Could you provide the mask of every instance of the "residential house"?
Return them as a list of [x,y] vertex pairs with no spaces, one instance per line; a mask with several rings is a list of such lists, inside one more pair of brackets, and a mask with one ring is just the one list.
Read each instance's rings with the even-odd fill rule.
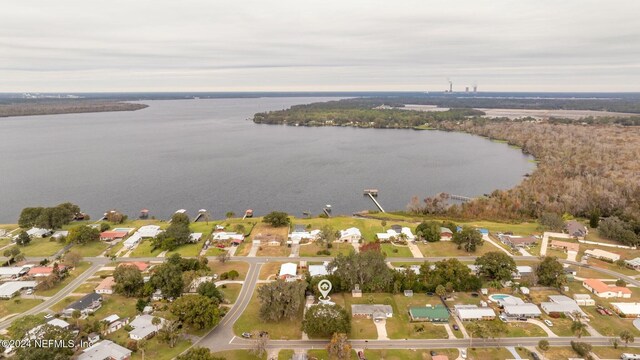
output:
[[583,318],[587,318],[587,314],[582,311],[575,300],[563,295],[549,295],[549,302],[542,302],[540,305],[541,308],[545,313],[550,314],[554,313],[571,315],[576,311],[580,313]]
[[62,311],[62,315],[66,317],[71,317],[74,311],[79,310],[82,315],[85,316],[89,314],[94,312],[101,307],[102,301],[102,295],[97,293],[90,293],[73,303],[68,306]]
[[15,279],[27,274],[30,269],[30,267],[26,266],[15,266],[11,267],[0,267],[0,279],[4,280],[9,279]]
[[383,320],[393,317],[393,308],[389,305],[373,304],[375,305],[361,304],[352,304],[351,307],[353,317],[362,317],[372,319],[376,321]]
[[159,301],[164,299],[164,296],[161,290],[162,289],[157,289],[152,295],[152,297],[151,297],[153,301]]
[[42,238],[48,236],[52,234],[52,230],[33,227],[25,232],[31,237],[34,238]]
[[131,249],[138,245],[141,242],[142,238],[139,233],[135,233],[123,242],[123,246],[127,249]]
[[244,235],[239,233],[233,232],[228,232],[221,231],[213,233],[213,240],[218,242],[223,241],[231,241],[238,240],[238,242],[242,242],[244,239]]
[[160,226],[154,225],[146,225],[139,228],[136,233],[142,238],[155,238],[158,234],[162,232],[162,230],[160,230]]
[[128,234],[126,231],[105,231],[100,233],[100,240],[107,241],[112,241],[121,240],[125,238]]
[[416,238],[409,227],[397,227],[396,229],[392,228],[388,230],[384,233],[377,233],[376,236],[378,240],[383,241],[399,240],[404,237],[407,241],[415,241]]
[[68,237],[69,232],[67,231],[55,231],[51,236],[51,238],[59,240],[59,239]]
[[538,239],[534,236],[520,236],[506,235],[501,234],[498,237],[504,244],[513,248],[521,248],[533,245],[537,243]]
[[69,328],[70,324],[66,321],[59,319],[55,318],[50,320],[44,324],[39,325],[29,330],[25,335],[26,338],[31,340],[42,339],[43,335],[44,327],[46,325],[57,327],[61,329],[65,329]]
[[319,265],[309,265],[308,268],[309,273],[311,277],[318,276],[322,276],[329,275],[330,273],[327,267],[329,263],[330,262],[324,262],[323,264]]
[[439,355],[435,355],[430,358],[433,360],[449,360],[448,356],[447,355],[443,355],[441,354]]
[[311,231],[306,231],[302,225],[296,225],[294,231],[289,234],[288,237],[289,243],[296,244],[306,241],[314,241],[320,236],[321,230],[316,229]]
[[193,293],[197,292],[198,287],[202,284],[209,282],[213,282],[214,279],[213,276],[202,276],[197,278],[192,281],[189,287],[189,292]]
[[528,276],[532,274],[534,269],[530,266],[525,265],[523,266],[517,266],[516,272],[512,274],[513,279],[517,280],[522,278],[524,276]]
[[587,234],[588,234],[588,230],[586,226],[579,222],[575,220],[569,220],[565,225],[565,231],[571,236],[575,238],[582,239],[584,239]]
[[110,276],[105,278],[98,284],[99,285],[95,288],[95,292],[99,294],[113,294],[113,288],[115,284],[114,276]]
[[[41,266],[36,266],[30,268],[27,274],[27,276],[36,278],[39,277],[47,277],[53,273],[54,269],[53,267]],[[63,265],[58,265],[58,269],[59,271],[63,271],[66,267]]]
[[77,360],[98,360],[96,359],[105,360],[129,360],[131,357],[132,351],[113,342],[109,340],[103,340],[83,350],[81,354],[78,356]]
[[459,319],[463,321],[484,320],[491,320],[495,319],[496,315],[493,309],[489,307],[479,307],[476,305],[454,305],[455,312]]
[[29,289],[34,289],[38,283],[35,281],[10,281],[4,283],[0,285],[0,299],[10,299],[19,294],[22,290]]
[[342,242],[346,242],[357,243],[361,240],[362,236],[360,230],[357,228],[353,227],[345,230],[340,230],[340,236],[338,240]]
[[445,227],[441,227],[440,230],[440,240],[443,241],[451,241],[453,236],[453,233],[451,229]]
[[113,314],[101,320],[101,322],[103,322],[107,324],[107,329],[105,330],[105,334],[108,334],[116,331],[125,326],[129,318],[121,319],[117,314]]
[[640,257],[635,258],[630,260],[625,260],[625,262],[626,266],[635,270],[640,270]]
[[590,295],[586,294],[575,294],[573,298],[579,306],[595,306],[595,300],[592,299]]
[[614,262],[620,259],[620,255],[618,254],[599,249],[594,249],[592,250],[590,249],[585,251],[585,255],[586,255],[610,262]]
[[597,296],[603,298],[631,298],[632,292],[629,288],[609,285],[598,279],[585,279],[582,286]]
[[550,244],[551,249],[569,251],[579,252],[579,244],[577,243],[568,242],[556,240],[552,240]]
[[509,318],[535,318],[541,316],[541,312],[539,308],[535,304],[529,303],[521,303],[523,304],[505,305],[503,309],[505,315]]
[[281,265],[281,266],[279,274],[279,278],[287,280],[293,280],[297,279],[297,264],[293,263],[285,263]]
[[142,272],[146,271],[149,267],[149,264],[144,262],[138,261],[134,261],[136,262],[124,262],[119,264],[118,266],[133,266],[137,268]]
[[426,321],[440,323],[445,323],[449,321],[450,313],[442,304],[438,304],[434,306],[429,305],[425,306],[416,306],[410,307],[409,312],[410,317],[412,321]]
[[160,318],[160,322],[157,326],[153,324],[153,320],[154,316],[150,315],[138,315],[128,324],[135,329],[129,332],[129,337],[134,340],[140,340],[148,338],[152,336],[161,329],[163,324],[167,320]]
[[640,303],[624,303],[612,302],[611,305],[616,313],[623,317],[631,318],[640,317]]
[[203,233],[191,233],[189,237],[188,243],[196,243],[200,241],[202,239]]

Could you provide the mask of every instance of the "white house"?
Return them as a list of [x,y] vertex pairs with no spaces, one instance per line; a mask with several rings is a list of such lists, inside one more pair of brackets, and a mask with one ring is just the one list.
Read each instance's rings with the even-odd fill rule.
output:
[[412,233],[410,228],[406,227],[402,227],[400,232],[398,232],[394,229],[389,229],[384,233],[377,233],[376,236],[380,241],[385,241],[393,239],[399,240],[401,237],[401,233],[405,236],[407,241],[415,241],[415,235]]
[[30,267],[26,266],[16,266],[12,267],[0,267],[0,279],[14,279],[22,276],[26,274],[27,274],[30,269]]
[[576,311],[580,313],[583,318],[587,318],[587,314],[582,311],[575,300],[563,295],[549,295],[549,302],[542,302],[540,306],[543,311],[548,314],[554,313],[558,313],[571,314]]
[[594,249],[592,250],[590,249],[585,251],[585,255],[586,255],[600,259],[609,261],[614,262],[620,259],[620,255],[618,254],[599,249]]
[[479,307],[476,305],[454,305],[455,312],[459,319],[463,321],[480,320],[491,320],[495,319],[496,314],[492,308],[488,307]]
[[79,355],[77,359],[80,360],[94,360],[99,359],[122,360],[127,360],[131,358],[132,351],[113,342],[109,340],[103,340],[83,350],[82,354]]
[[142,240],[142,236],[139,235],[141,234],[135,233],[123,242],[123,246],[128,249],[132,249],[134,247]]
[[613,286],[609,285],[598,279],[585,279],[582,286],[597,296],[603,298],[631,298],[632,292],[629,288],[617,286]]
[[68,231],[56,231],[52,234],[51,238],[58,239],[59,239],[63,237],[67,237],[69,233]]
[[241,243],[244,239],[244,235],[234,232],[229,232],[219,231],[221,232],[217,232],[213,233],[213,237],[212,237],[214,241],[220,241],[239,240]]
[[353,227],[345,230],[340,230],[340,236],[339,241],[344,242],[358,243],[361,240],[362,236],[360,230],[357,228]]
[[136,233],[142,238],[154,238],[163,230],[160,230],[160,226],[154,225],[146,225],[139,228]]
[[640,317],[640,303],[612,303],[611,304],[615,312],[619,314],[624,317]]
[[285,263],[281,265],[281,266],[279,274],[279,278],[288,280],[297,278],[297,264],[293,263]]
[[10,299],[17,295],[21,291],[25,289],[32,289],[36,287],[37,283],[36,281],[9,281],[11,282],[6,282],[0,285],[0,299]]
[[48,229],[36,228],[34,227],[30,229],[25,232],[31,237],[41,238],[51,234],[52,231]]
[[154,316],[150,315],[139,315],[128,324],[135,329],[129,332],[129,337],[134,340],[140,340],[145,339],[153,335],[162,328],[163,324],[166,320],[162,318],[159,318],[160,322],[157,326],[152,323]]
[[514,318],[527,318],[540,317],[541,313],[540,309],[534,304],[530,303],[522,303],[524,304],[506,305],[504,307],[504,312],[507,317]]
[[324,262],[323,264],[319,265],[310,265],[308,266],[308,270],[310,274],[311,277],[318,276],[322,276],[329,275],[330,272],[329,272],[327,268],[328,262]]
[[202,239],[203,233],[191,233],[189,238],[189,242],[192,243],[196,243],[200,241]]
[[299,231],[302,229],[297,229],[289,234],[289,241],[294,244],[298,244],[304,239],[311,241],[312,241],[316,240],[319,236],[321,232],[321,230],[304,231],[305,230]]
[[591,298],[591,296],[587,294],[575,294],[573,298],[579,306],[595,306],[595,300]]

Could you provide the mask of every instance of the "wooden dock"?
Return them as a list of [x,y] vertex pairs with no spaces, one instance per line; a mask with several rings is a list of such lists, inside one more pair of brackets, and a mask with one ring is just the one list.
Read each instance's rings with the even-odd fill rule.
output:
[[385,213],[385,211],[380,204],[376,199],[372,193],[366,193],[366,194],[374,203],[379,210],[383,213]]

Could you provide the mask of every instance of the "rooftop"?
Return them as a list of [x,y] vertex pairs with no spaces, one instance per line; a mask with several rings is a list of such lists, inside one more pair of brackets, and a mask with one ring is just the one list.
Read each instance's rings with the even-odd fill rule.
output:
[[130,357],[132,352],[128,349],[121,346],[109,340],[103,340],[88,348],[83,351],[83,353],[78,356],[77,360],[93,360],[116,359],[118,360],[128,358]]
[[609,285],[598,279],[584,279],[583,284],[593,289],[598,293],[607,292],[619,292],[625,294],[632,294],[632,292],[629,288]]

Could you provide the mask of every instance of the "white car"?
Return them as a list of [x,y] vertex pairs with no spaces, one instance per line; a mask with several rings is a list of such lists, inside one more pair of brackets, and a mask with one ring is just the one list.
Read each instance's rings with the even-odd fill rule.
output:
[[545,319],[544,322],[548,327],[553,327],[553,323],[549,320]]
[[465,349],[461,349],[460,352],[460,356],[462,359],[466,359],[467,357],[467,350]]

